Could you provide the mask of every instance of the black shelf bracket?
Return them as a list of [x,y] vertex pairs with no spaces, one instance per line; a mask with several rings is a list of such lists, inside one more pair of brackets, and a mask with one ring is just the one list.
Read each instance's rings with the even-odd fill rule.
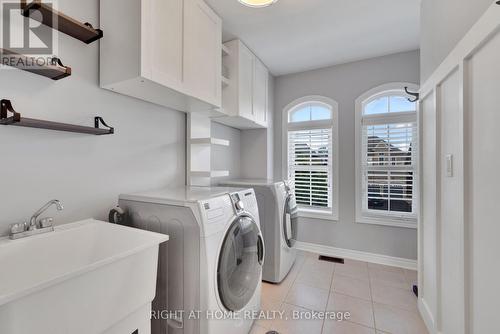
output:
[[102,38],[103,36],[103,30],[94,28],[89,22],[83,23],[57,10],[50,4],[46,3],[42,3],[42,0],[33,0],[28,5],[27,0],[21,0],[21,13],[23,16],[31,18],[47,26],[57,30],[81,41],[87,44],[89,44]]
[[[10,100],[2,99],[0,102],[0,121],[10,122],[10,124],[17,122],[20,122],[21,118],[21,115],[14,110]],[[12,113],[14,115],[10,117],[8,117],[8,113]]]
[[97,115],[94,119],[94,128],[96,129],[100,129],[100,126],[101,124],[109,130],[109,134],[114,134],[114,128],[110,126],[106,123],[102,117],[98,116]]
[[412,102],[416,102],[419,101],[420,97],[420,94],[418,93],[410,92],[408,89],[408,87],[404,87],[405,92],[409,95],[414,97],[413,99],[409,98],[408,97],[408,101],[414,103]]
[[[94,127],[77,125],[43,120],[34,119],[22,117],[20,113],[16,112],[13,107],[10,100],[2,99],[0,102],[0,125],[5,125],[26,127],[51,130],[96,135],[105,135],[114,134],[114,128],[107,125],[103,118],[98,116],[94,118]],[[106,128],[100,128],[101,123]],[[10,113],[13,115],[9,117]]]

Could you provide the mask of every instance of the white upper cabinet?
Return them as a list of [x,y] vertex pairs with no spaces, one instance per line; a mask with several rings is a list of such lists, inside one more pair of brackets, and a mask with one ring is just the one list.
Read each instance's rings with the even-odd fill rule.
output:
[[205,2],[201,0],[184,0],[185,5],[184,52],[185,74],[185,82],[195,95],[216,106],[221,106],[221,75],[222,61],[221,57],[222,29],[222,24],[221,20]]
[[106,30],[106,37],[100,40],[100,75],[101,87],[117,92],[185,112],[207,112],[221,107],[221,70],[222,56],[220,50],[222,31],[220,18],[201,0],[106,0],[100,2],[100,21],[102,28]]
[[229,84],[222,91],[222,111],[226,116],[214,118],[214,121],[240,129],[263,128],[267,128],[268,106],[269,72],[263,63],[239,40],[235,40],[224,44],[228,53],[224,58],[223,63],[227,70],[229,78]]
[[255,120],[256,123],[265,127],[267,127],[268,107],[269,75],[269,71],[265,66],[260,60],[256,58],[254,64],[253,96],[253,108]]
[[[183,80],[183,4],[184,0],[151,0],[144,2],[145,6],[150,6],[144,14],[150,18],[144,22],[145,28],[142,32],[142,36],[144,43],[143,58],[145,62],[144,73],[154,81],[179,90],[181,89]],[[159,15],[157,13],[166,13],[167,17]]]

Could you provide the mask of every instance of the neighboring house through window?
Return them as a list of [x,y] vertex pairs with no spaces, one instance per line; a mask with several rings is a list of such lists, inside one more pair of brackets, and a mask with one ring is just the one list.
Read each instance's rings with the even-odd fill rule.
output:
[[338,104],[330,99],[318,96],[310,96],[295,101],[285,108],[283,117],[284,135],[283,142],[284,174],[293,183],[300,215],[313,218],[336,220],[338,207],[338,132],[337,128]]
[[366,93],[356,100],[356,215],[357,222],[415,228],[417,227],[417,165],[418,152],[417,103],[408,101],[408,96],[403,90],[406,85],[412,90],[417,91],[418,87],[412,84],[404,83],[393,83],[378,87]]

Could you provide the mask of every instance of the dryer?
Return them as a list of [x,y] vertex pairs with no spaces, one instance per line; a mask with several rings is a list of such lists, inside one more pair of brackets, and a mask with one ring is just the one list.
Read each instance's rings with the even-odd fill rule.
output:
[[173,189],[163,189],[135,194],[120,195],[119,205],[125,212],[125,224],[134,227],[169,234],[171,241],[160,248],[157,287],[157,294],[153,302],[152,334],[248,334],[254,321],[247,315],[260,310],[260,302],[262,271],[264,256],[264,245],[260,229],[258,207],[253,189],[244,189],[205,187],[181,187]]
[[236,180],[222,181],[220,185],[234,187],[249,187],[255,190],[259,210],[261,227],[266,248],[266,252],[263,273],[263,280],[272,283],[279,283],[283,281],[294,265],[297,255],[296,249],[294,248],[297,237],[298,211],[294,194],[287,181],[282,181],[278,182],[270,180],[260,179],[240,179]]

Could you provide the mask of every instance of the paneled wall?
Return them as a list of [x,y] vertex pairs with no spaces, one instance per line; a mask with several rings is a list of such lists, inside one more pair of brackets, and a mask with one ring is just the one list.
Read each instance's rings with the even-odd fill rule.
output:
[[419,276],[420,286],[419,307],[431,333],[454,334],[499,333],[500,325],[495,314],[500,307],[500,289],[497,284],[500,271],[498,264],[500,225],[497,218],[500,181],[495,175],[500,169],[500,159],[498,145],[500,141],[500,114],[498,107],[500,103],[500,65],[498,61],[500,53],[500,6],[494,4],[473,27],[423,86],[421,90],[420,129],[422,133],[421,185],[422,207],[419,235]]

